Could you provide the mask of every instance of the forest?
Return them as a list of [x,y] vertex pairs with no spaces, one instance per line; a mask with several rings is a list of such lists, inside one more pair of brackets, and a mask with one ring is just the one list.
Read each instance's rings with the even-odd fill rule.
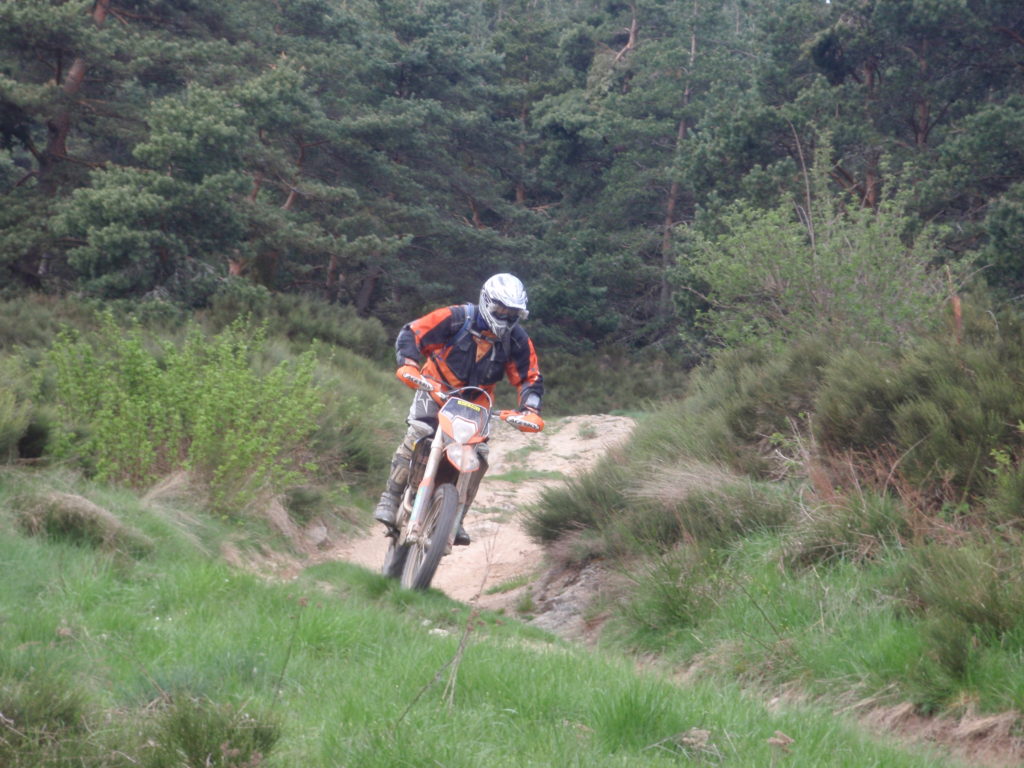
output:
[[689,366],[719,347],[786,338],[807,331],[899,341],[960,289],[985,283],[997,301],[1012,301],[1024,283],[1024,9],[1015,0],[633,0],[237,0],[217,5],[186,0],[11,0],[0,4],[0,260],[5,294],[30,291],[203,308],[225,294],[244,304],[275,294],[297,294],[347,306],[392,328],[430,306],[473,299],[482,280],[498,270],[518,273],[531,291],[531,331],[542,348],[583,355],[605,348],[660,351]]

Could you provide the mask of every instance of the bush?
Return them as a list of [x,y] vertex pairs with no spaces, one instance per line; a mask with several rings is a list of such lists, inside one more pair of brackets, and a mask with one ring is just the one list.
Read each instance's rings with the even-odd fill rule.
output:
[[593,351],[581,356],[540,347],[538,352],[545,385],[545,412],[557,415],[622,411],[633,412],[647,408],[649,402],[656,402],[679,396],[686,390],[689,369],[667,356],[648,351],[643,354],[630,354],[621,349],[611,348]]
[[1005,643],[1024,624],[1024,569],[1021,565],[1017,543],[1011,545],[973,541],[956,547],[934,544],[913,549],[898,582],[904,598],[915,610],[942,617],[952,617],[973,628],[979,641],[994,644]]
[[716,234],[698,232],[683,246],[688,250],[677,273],[677,281],[705,285],[710,309],[701,319],[710,334],[728,347],[759,346],[777,349],[807,334],[823,338],[840,347],[853,343],[901,344],[937,326],[950,291],[947,276],[960,265],[947,272],[936,267],[941,263],[936,240],[924,233],[907,244],[906,221],[895,204],[886,200],[873,210],[830,194],[823,170],[829,161],[828,137],[823,137],[813,178],[814,198],[798,209],[790,203],[769,211],[740,203],[715,218]]
[[627,531],[640,547],[651,546],[663,549],[683,541],[717,549],[737,538],[784,525],[791,518],[795,503],[789,490],[783,486],[755,482],[729,474],[713,466],[690,464],[676,464],[649,471],[645,477],[630,490],[630,498],[636,502],[616,527]]
[[18,444],[27,432],[30,422],[31,409],[29,403],[23,401],[11,390],[5,385],[0,385],[0,462],[9,461],[17,455]]
[[274,335],[286,338],[304,347],[315,341],[328,345],[344,348],[370,359],[389,364],[393,362],[393,338],[388,335],[378,319],[360,317],[354,308],[347,305],[331,304],[301,296],[286,294],[273,294],[263,287],[242,279],[233,279],[226,282],[212,299],[210,307],[202,312],[201,316],[210,327],[217,331],[227,328],[240,317],[247,316],[266,323]]
[[892,413],[897,404],[908,394],[908,383],[894,352],[883,346],[843,349],[827,366],[815,403],[814,435],[824,449],[836,451],[873,451],[893,440],[895,431],[892,419]]
[[607,457],[601,461],[596,469],[580,477],[568,480],[564,486],[545,489],[537,506],[526,513],[524,527],[528,534],[536,541],[550,543],[567,533],[597,527],[604,521],[613,518],[627,508],[626,492],[630,476],[629,469],[614,457]]
[[[800,428],[813,410],[814,399],[827,366],[830,350],[824,340],[806,337],[774,355],[760,349],[732,350],[719,354],[711,365],[694,372],[686,402],[665,409],[668,428],[651,427],[662,435],[660,440],[662,455],[671,457],[681,449],[690,457],[726,464],[736,471],[767,477],[779,469],[773,455],[777,435],[790,435]],[[638,430],[638,441],[648,441],[644,430]],[[663,421],[660,416],[650,421],[657,423]]]
[[47,347],[60,331],[62,323],[87,325],[93,321],[93,312],[83,304],[74,300],[53,298],[34,294],[0,302],[0,350],[11,350],[23,347]]
[[262,488],[279,489],[300,476],[311,459],[304,446],[316,427],[316,416],[323,404],[312,380],[317,360],[312,352],[277,365],[261,376],[252,365],[265,344],[264,331],[239,322],[209,340],[194,326],[179,347],[166,342],[153,350],[137,327],[123,332],[107,314],[100,332],[88,339],[68,331],[62,334],[51,350],[61,424],[55,451],[61,457],[77,456],[98,478],[142,485],[179,467],[193,470],[211,485],[215,503],[222,508],[243,504]]

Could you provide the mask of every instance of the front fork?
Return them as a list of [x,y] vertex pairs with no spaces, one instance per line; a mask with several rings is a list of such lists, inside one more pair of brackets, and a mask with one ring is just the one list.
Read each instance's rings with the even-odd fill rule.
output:
[[[401,523],[397,544],[402,545],[414,541],[419,533],[419,522],[432,497],[436,483],[437,472],[444,453],[443,436],[439,429],[433,437],[421,480],[413,495],[412,489],[407,489],[402,505],[408,512],[408,518]],[[456,484],[459,500],[459,519],[461,523],[475,494],[474,481],[479,484],[478,472],[485,472],[486,462],[481,458],[482,465],[476,472],[460,472]]]
[[443,453],[443,432],[438,428],[435,432],[421,480],[416,490],[408,519],[402,527],[398,543],[400,545],[407,543],[410,538],[414,540],[419,531],[419,521],[433,494],[437,472]]

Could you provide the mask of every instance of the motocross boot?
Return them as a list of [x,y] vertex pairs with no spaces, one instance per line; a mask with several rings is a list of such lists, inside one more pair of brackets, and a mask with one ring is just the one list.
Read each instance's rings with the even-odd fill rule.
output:
[[392,460],[391,470],[386,486],[374,510],[373,518],[389,527],[395,527],[397,510],[409,476],[410,461],[412,454],[412,449],[403,442],[396,451]]
[[464,527],[463,522],[460,520],[453,542],[453,545],[458,546],[468,546],[471,542],[471,538],[470,536]]

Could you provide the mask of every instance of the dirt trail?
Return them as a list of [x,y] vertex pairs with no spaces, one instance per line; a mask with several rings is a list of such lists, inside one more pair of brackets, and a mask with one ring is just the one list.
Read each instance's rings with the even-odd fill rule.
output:
[[[491,439],[490,470],[482,482],[475,502],[466,520],[466,527],[474,542],[468,547],[457,547],[442,562],[432,584],[453,599],[470,602],[489,610],[514,609],[531,579],[539,573],[543,563],[543,549],[530,540],[522,529],[522,510],[537,499],[544,488],[559,484],[563,478],[577,475],[594,465],[609,448],[624,441],[633,429],[634,421],[627,417],[604,415],[582,415],[550,420],[543,433],[528,436],[498,421]],[[388,543],[378,526],[365,536],[339,543],[328,556],[379,570]],[[507,587],[520,581],[522,585],[489,594],[489,590],[499,586]]]

